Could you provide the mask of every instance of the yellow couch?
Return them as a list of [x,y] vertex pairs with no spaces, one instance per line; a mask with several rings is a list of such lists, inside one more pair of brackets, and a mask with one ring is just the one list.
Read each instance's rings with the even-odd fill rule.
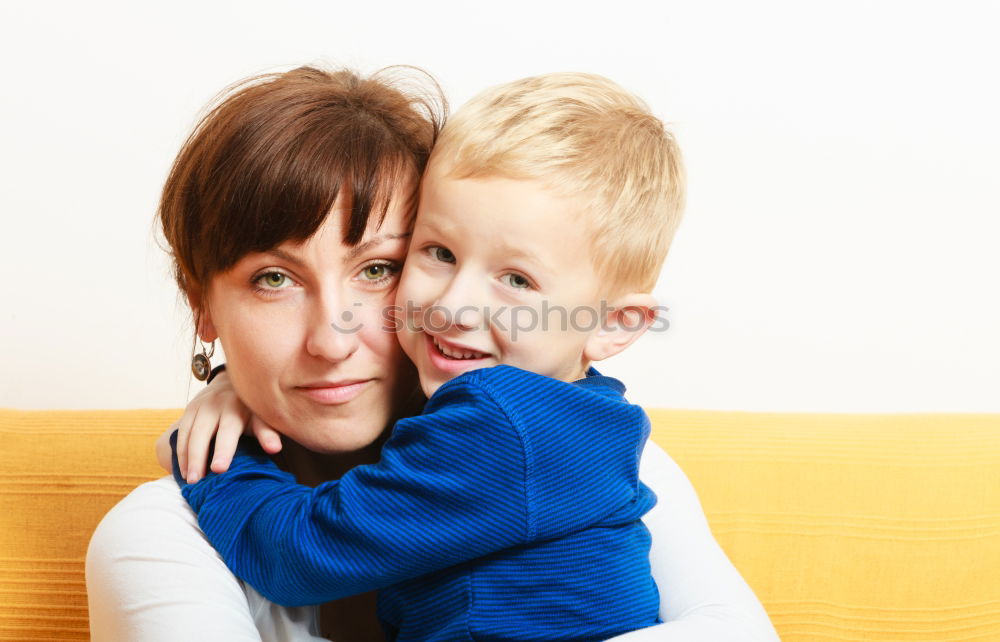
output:
[[[716,537],[761,599],[783,640],[926,640],[941,641],[1000,640],[1000,415],[925,414],[907,415],[825,415],[653,410],[654,438],[684,468],[699,493]],[[153,439],[179,415],[179,410],[58,412],[0,410],[0,640],[79,640],[88,638],[83,559],[90,533],[106,510],[139,483],[162,475],[153,459]]]

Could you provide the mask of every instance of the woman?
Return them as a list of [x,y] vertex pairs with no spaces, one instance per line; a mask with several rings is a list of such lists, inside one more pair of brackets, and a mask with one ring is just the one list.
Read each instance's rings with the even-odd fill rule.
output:
[[[218,338],[226,349],[228,381],[216,383],[189,407],[186,422],[219,415],[211,406],[243,400],[256,417],[282,434],[284,447],[276,459],[306,484],[335,478],[354,465],[375,460],[387,430],[397,418],[417,411],[421,402],[413,370],[379,315],[389,306],[406,249],[419,178],[440,125],[443,102],[435,91],[402,93],[383,75],[364,80],[353,74],[304,68],[253,80],[238,87],[204,118],[180,153],[165,187],[159,215],[176,262],[178,284],[190,302],[199,336],[211,344]],[[174,482],[166,478],[139,487],[108,514],[92,538],[87,567],[93,640],[173,640],[196,636],[230,640],[310,640],[321,634],[336,640],[380,639],[369,595],[314,609],[285,609],[270,603],[232,576],[205,540]],[[662,500],[645,520],[653,536],[652,570],[661,592],[661,625],[629,634],[621,639],[722,640],[776,639],[759,603],[713,540],[691,486],[665,453],[650,443],[643,457],[641,476]]]

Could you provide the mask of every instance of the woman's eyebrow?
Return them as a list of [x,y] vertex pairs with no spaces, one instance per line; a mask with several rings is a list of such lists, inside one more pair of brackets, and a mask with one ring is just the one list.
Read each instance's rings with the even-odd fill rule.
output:
[[304,262],[290,253],[279,248],[272,248],[272,249],[265,251],[264,254],[269,254],[281,259],[298,267],[302,267]]
[[349,251],[347,257],[348,260],[353,260],[371,248],[388,240],[395,240],[409,237],[412,235],[408,232],[399,234],[394,233],[390,233],[378,235],[356,246]]

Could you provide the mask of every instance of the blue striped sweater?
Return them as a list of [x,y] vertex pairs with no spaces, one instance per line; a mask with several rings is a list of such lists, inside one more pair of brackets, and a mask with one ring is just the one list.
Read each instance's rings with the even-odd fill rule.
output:
[[505,365],[467,372],[439,387],[420,415],[398,421],[377,464],[355,467],[340,479],[311,488],[298,484],[250,441],[244,439],[228,471],[182,487],[183,494],[197,514],[201,528],[235,574],[272,601],[286,605],[316,604],[379,588],[378,613],[390,640],[599,640],[657,623],[659,599],[648,561],[650,535],[639,518],[655,504],[654,493],[638,480],[638,463],[650,426],[643,409],[624,400],[624,385],[591,369],[586,378],[570,384]]

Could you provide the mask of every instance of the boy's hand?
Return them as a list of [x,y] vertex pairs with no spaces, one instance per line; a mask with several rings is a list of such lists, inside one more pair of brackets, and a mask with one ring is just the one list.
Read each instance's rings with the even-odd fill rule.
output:
[[[213,436],[215,441],[211,470],[217,473],[225,472],[228,468],[240,437],[245,432],[254,435],[265,452],[272,454],[279,452],[282,447],[279,433],[251,413],[238,397],[231,384],[227,373],[223,371],[216,376],[209,385],[192,399],[181,418],[167,431],[167,441],[162,436],[160,440],[166,442],[167,458],[166,469],[170,471],[169,433],[176,429],[178,433],[177,444],[177,456],[180,470],[189,483],[194,483],[205,475],[205,465]],[[158,457],[163,465],[160,442],[157,443]]]
[[155,446],[157,459],[160,466],[169,473],[172,473],[172,454],[169,442],[169,437],[174,430],[174,426],[172,426],[167,430],[158,438]]

